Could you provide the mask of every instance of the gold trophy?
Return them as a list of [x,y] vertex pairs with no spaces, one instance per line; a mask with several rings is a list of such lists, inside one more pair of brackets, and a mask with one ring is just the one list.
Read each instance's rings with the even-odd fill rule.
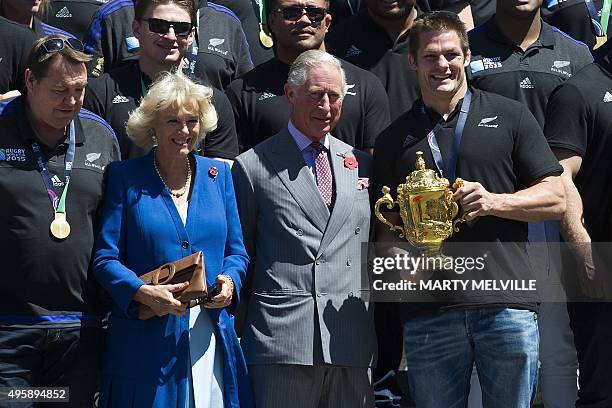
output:
[[[449,187],[449,181],[445,178],[439,177],[433,169],[426,169],[422,151],[416,151],[416,170],[406,177],[406,183],[398,185],[397,192],[397,201],[390,196],[390,188],[385,185],[382,189],[383,197],[377,200],[375,207],[375,216],[393,231],[400,231],[399,238],[405,238],[414,246],[422,250],[427,254],[433,256],[441,256],[440,248],[443,241],[452,235],[453,231],[458,233],[458,224],[466,220],[462,218],[453,221],[458,212],[458,205],[451,200],[452,193]],[[380,212],[380,207],[383,203],[387,205],[387,209],[391,209],[397,204],[400,210],[400,215],[404,226],[400,227],[389,222]],[[452,187],[457,188],[461,187],[464,183],[458,177]]]

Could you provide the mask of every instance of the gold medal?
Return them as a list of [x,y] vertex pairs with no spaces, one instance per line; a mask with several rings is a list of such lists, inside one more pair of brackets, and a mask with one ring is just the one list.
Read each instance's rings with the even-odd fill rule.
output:
[[262,24],[260,24],[259,37],[260,43],[266,48],[272,48],[274,44],[272,37],[268,33],[267,31]]
[[605,44],[607,40],[607,36],[598,37],[600,36],[596,37],[596,43],[594,47],[595,50],[604,44]]
[[70,233],[70,224],[66,221],[66,217],[65,213],[55,212],[55,217],[53,221],[50,226],[50,230],[52,235],[56,238],[62,240],[68,237]]

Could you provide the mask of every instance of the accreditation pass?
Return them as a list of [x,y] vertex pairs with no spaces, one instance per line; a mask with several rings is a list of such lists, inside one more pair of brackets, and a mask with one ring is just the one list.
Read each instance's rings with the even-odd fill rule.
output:
[[37,402],[69,402],[69,387],[0,387],[0,407],[2,402],[10,401]]

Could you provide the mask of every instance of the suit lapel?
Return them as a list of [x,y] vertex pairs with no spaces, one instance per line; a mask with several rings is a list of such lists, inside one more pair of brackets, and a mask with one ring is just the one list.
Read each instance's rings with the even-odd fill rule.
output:
[[154,163],[154,150],[149,155],[151,159],[149,175],[154,182],[154,186],[159,192],[163,200],[165,206],[172,219],[174,225],[178,236],[183,240],[187,240],[187,233],[184,225],[172,198],[155,170]]
[[352,210],[354,202],[357,185],[358,173],[357,169],[348,169],[344,164],[344,158],[348,156],[353,156],[351,149],[347,149],[334,138],[330,136],[330,150],[331,162],[334,178],[334,185],[336,194],[336,198],[328,225],[321,242],[318,252],[318,256],[322,254],[333,239],[341,229]]
[[325,231],[329,218],[329,211],[322,199],[311,172],[306,165],[301,153],[286,128],[277,136],[275,144],[270,152],[263,152],[266,156],[269,154],[268,160],[275,170],[279,178],[301,208],[304,213],[310,220],[315,227],[323,233]]

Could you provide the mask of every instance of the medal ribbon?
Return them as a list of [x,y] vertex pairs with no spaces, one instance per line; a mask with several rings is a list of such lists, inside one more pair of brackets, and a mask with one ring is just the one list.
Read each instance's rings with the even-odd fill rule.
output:
[[71,121],[69,127],[69,143],[65,158],[64,182],[65,184],[59,201],[53,189],[53,185],[51,176],[45,164],[39,144],[37,142],[33,142],[31,146],[35,156],[38,166],[40,172],[53,208],[55,213],[65,213],[65,204],[70,178],[75,152],[75,128],[74,121]]
[[[430,149],[434,159],[435,164],[441,176],[447,178],[452,185],[455,179],[456,166],[459,147],[467,118],[469,112],[472,94],[470,90],[468,89],[464,97],[460,110],[458,121],[454,131],[452,148],[448,167],[444,171],[444,163],[436,137],[435,133],[433,129],[428,133],[427,138]],[[425,117],[425,120],[429,121],[423,104],[422,111]]]
[[610,13],[612,6],[612,0],[604,0],[603,6],[601,10],[601,19],[599,19],[597,11],[595,6],[592,0],[585,0],[585,3],[589,12],[596,36],[599,37],[605,37],[607,33],[607,30],[609,22]]
[[257,5],[259,12],[259,21],[261,25],[267,25],[267,14],[265,4],[265,0],[253,0],[253,2]]

